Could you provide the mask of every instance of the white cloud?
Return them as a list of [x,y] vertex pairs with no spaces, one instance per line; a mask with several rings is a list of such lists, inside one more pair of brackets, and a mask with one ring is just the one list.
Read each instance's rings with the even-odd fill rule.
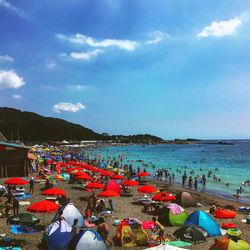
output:
[[0,55],[0,62],[13,62],[14,60],[14,58],[8,55]]
[[51,60],[49,61],[45,64],[46,68],[52,70],[50,69],[54,69],[57,65],[55,60]]
[[150,33],[150,40],[149,40],[144,43],[148,45],[153,44],[151,45],[159,43],[169,38],[170,36],[168,34],[158,30],[155,31]]
[[13,97],[15,99],[22,99],[22,96],[18,94],[14,94]]
[[78,84],[74,85],[68,85],[67,87],[73,90],[79,91],[83,91],[88,89],[90,87],[87,85],[81,85]]
[[8,71],[0,70],[0,89],[10,88],[14,88],[16,89],[21,87],[26,84],[25,83],[22,77],[18,76],[15,72],[16,71],[10,70]]
[[242,22],[240,18],[238,17],[236,17],[227,21],[221,21],[217,22],[215,21],[211,23],[211,25],[205,27],[201,32],[197,34],[197,36],[203,38],[211,36],[220,37],[228,35],[231,35],[236,32],[237,28],[241,25]]
[[71,58],[78,60],[83,60],[88,61],[93,58],[98,56],[100,54],[104,52],[104,51],[100,49],[96,49],[91,51],[85,52],[71,52],[70,54]]
[[22,17],[26,16],[25,15],[25,12],[19,8],[11,4],[5,0],[0,0],[0,8],[1,6],[14,12],[18,15]]
[[136,49],[139,45],[139,43],[135,41],[130,40],[110,39],[106,39],[98,41],[95,39],[89,36],[87,36],[78,33],[72,36],[68,36],[61,34],[57,34],[56,37],[62,40],[64,40],[68,41],[72,43],[83,45],[87,45],[91,47],[103,48],[112,47],[117,47],[121,49],[126,49],[124,50],[132,51]]
[[86,105],[83,105],[83,104],[79,102],[75,104],[66,102],[61,102],[59,103],[54,105],[52,110],[57,113],[60,113],[65,111],[68,112],[77,112],[83,109],[86,109]]

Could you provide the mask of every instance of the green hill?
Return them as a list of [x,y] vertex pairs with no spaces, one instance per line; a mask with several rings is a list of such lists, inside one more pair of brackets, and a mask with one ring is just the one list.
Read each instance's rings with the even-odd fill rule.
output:
[[35,113],[22,111],[10,108],[5,108],[0,108],[0,130],[3,134],[8,140],[15,139],[19,139],[20,135],[20,140],[26,143],[29,142],[46,142],[50,140],[56,141],[67,140],[104,140],[108,138],[80,125],[68,122],[62,119],[41,116]]
[[164,142],[161,138],[147,134],[133,135],[130,136],[116,135],[111,136],[105,133],[99,134],[90,129],[84,127],[78,124],[76,124],[60,119],[49,117],[45,117],[31,112],[21,111],[16,109],[4,107],[0,109],[0,130],[3,134],[8,140],[20,140],[26,143],[41,143],[51,141],[60,141],[65,140],[69,141],[92,140],[101,140],[106,141],[111,140],[115,142],[128,143],[155,143]]

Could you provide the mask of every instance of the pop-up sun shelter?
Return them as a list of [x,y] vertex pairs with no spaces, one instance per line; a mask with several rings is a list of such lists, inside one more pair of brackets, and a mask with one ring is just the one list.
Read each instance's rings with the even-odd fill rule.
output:
[[201,210],[198,210],[189,215],[185,222],[185,225],[196,225],[203,228],[204,229],[208,232],[211,237],[214,236],[220,236],[221,234],[220,228],[216,221],[207,213]]
[[209,249],[210,250],[249,250],[250,248],[250,244],[243,240],[239,240],[236,242],[231,239],[227,238],[228,237],[223,237],[215,242]]
[[182,191],[182,192],[177,193],[176,198],[175,203],[185,208],[190,207],[195,207],[196,205],[196,203],[194,199],[190,193]]
[[[84,226],[84,220],[83,216],[79,210],[75,207],[73,203],[70,203],[60,209],[63,213],[62,215],[65,219],[65,221],[71,226],[73,225],[74,219],[78,219],[78,221],[77,226],[80,227]],[[58,213],[57,213],[54,220],[57,220],[58,218]]]
[[91,229],[87,229],[89,228],[85,229],[81,232],[73,237],[68,247],[68,250],[107,250],[107,248],[102,238],[99,233]]
[[142,228],[141,224],[143,224],[141,222],[135,219],[129,218],[127,218],[120,222],[120,223],[117,230],[116,239],[118,241],[119,245],[126,247],[130,247],[146,245],[147,243],[147,235]]
[[161,224],[165,226],[179,226],[183,225],[188,216],[188,213],[180,206],[174,203],[167,205],[161,209],[160,210],[158,214],[158,219]]
[[65,221],[61,220],[63,221],[57,221],[50,224],[45,230],[44,236],[43,239],[43,244],[45,244],[49,250],[63,250],[67,249],[67,247],[72,237],[72,232],[71,234],[72,229],[70,225]]

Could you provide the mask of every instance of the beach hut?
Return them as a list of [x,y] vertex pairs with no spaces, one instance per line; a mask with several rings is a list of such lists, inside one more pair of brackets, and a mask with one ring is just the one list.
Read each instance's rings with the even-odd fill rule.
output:
[[195,207],[196,205],[196,203],[194,199],[190,193],[186,192],[180,192],[178,193],[177,193],[175,197],[176,197],[175,203],[185,208],[191,207]]
[[233,240],[226,237],[223,237],[215,242],[209,249],[210,250],[249,250],[250,248],[250,244],[243,240],[233,241]]
[[97,232],[91,229],[87,228],[88,229],[85,229],[73,237],[69,244],[68,249],[69,250],[107,250],[107,246],[105,244],[100,234]]
[[168,204],[159,211],[158,216],[158,220],[162,225],[167,226],[182,226],[187,218],[188,217],[188,213],[180,206],[178,204],[172,203],[173,204]]
[[72,229],[71,227],[66,221],[62,220],[60,221],[56,221],[50,224],[45,230],[42,242],[49,250],[66,250],[69,243],[72,238],[72,232],[71,234]]
[[[64,212],[62,214],[62,215],[65,219],[65,220],[68,224],[72,226],[74,221],[74,219],[78,219],[78,221],[77,226],[80,227],[84,226],[84,220],[83,216],[79,210],[75,207],[73,203],[69,203],[61,208],[60,211]],[[58,212],[55,216],[54,221],[58,220],[59,216],[59,214]]]
[[120,223],[118,227],[116,236],[116,240],[118,244],[124,247],[129,247],[142,246],[147,244],[147,235],[143,229],[141,224],[142,224],[139,220],[132,218],[127,218],[120,222]]
[[208,232],[211,237],[214,236],[220,236],[221,234],[220,228],[216,221],[207,213],[201,210],[198,210],[189,215],[185,222],[185,225],[196,225],[203,228],[204,229]]

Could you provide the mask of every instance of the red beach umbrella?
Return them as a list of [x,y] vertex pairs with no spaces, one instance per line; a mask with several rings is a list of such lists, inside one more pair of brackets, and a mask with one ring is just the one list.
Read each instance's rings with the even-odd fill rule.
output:
[[105,190],[107,191],[103,191],[97,195],[99,196],[97,197],[119,197],[120,196],[119,193],[116,192],[111,190]]
[[75,179],[83,179],[89,181],[93,180],[88,174],[81,172],[81,174],[79,175],[74,176]]
[[152,198],[152,200],[157,201],[174,201],[176,199],[175,195],[170,194],[167,192],[162,192],[155,194]]
[[41,194],[46,195],[50,195],[57,196],[66,195],[66,192],[64,190],[57,188],[50,188],[41,192],[43,193]]
[[115,173],[108,171],[103,171],[100,173],[104,176],[111,176]]
[[116,175],[111,176],[111,179],[123,180],[124,178],[124,176],[118,174]]
[[146,172],[140,172],[135,176],[140,177],[147,177],[152,175]]
[[31,205],[27,208],[27,211],[35,213],[50,213],[58,211],[59,207],[60,206],[55,203],[50,201],[45,200],[41,200],[43,201],[36,202]]
[[69,168],[65,171],[68,173],[72,173],[70,172],[77,170],[82,170],[82,168],[80,167],[72,167],[74,168]]
[[101,169],[95,168],[90,171],[95,172],[103,173],[102,172],[104,171]]
[[149,185],[144,185],[146,186],[142,186],[137,189],[138,192],[145,193],[153,193],[157,191],[158,189],[153,186]]
[[4,181],[5,184],[12,185],[23,185],[28,184],[28,181],[27,181],[23,179],[18,177],[13,177],[15,178],[11,178],[9,179]]
[[133,180],[126,180],[128,181],[124,181],[122,184],[122,185],[127,186],[135,186],[139,185],[139,182],[137,182]]
[[88,183],[85,187],[85,188],[98,189],[104,189],[104,185],[98,182],[91,182],[93,183]]

